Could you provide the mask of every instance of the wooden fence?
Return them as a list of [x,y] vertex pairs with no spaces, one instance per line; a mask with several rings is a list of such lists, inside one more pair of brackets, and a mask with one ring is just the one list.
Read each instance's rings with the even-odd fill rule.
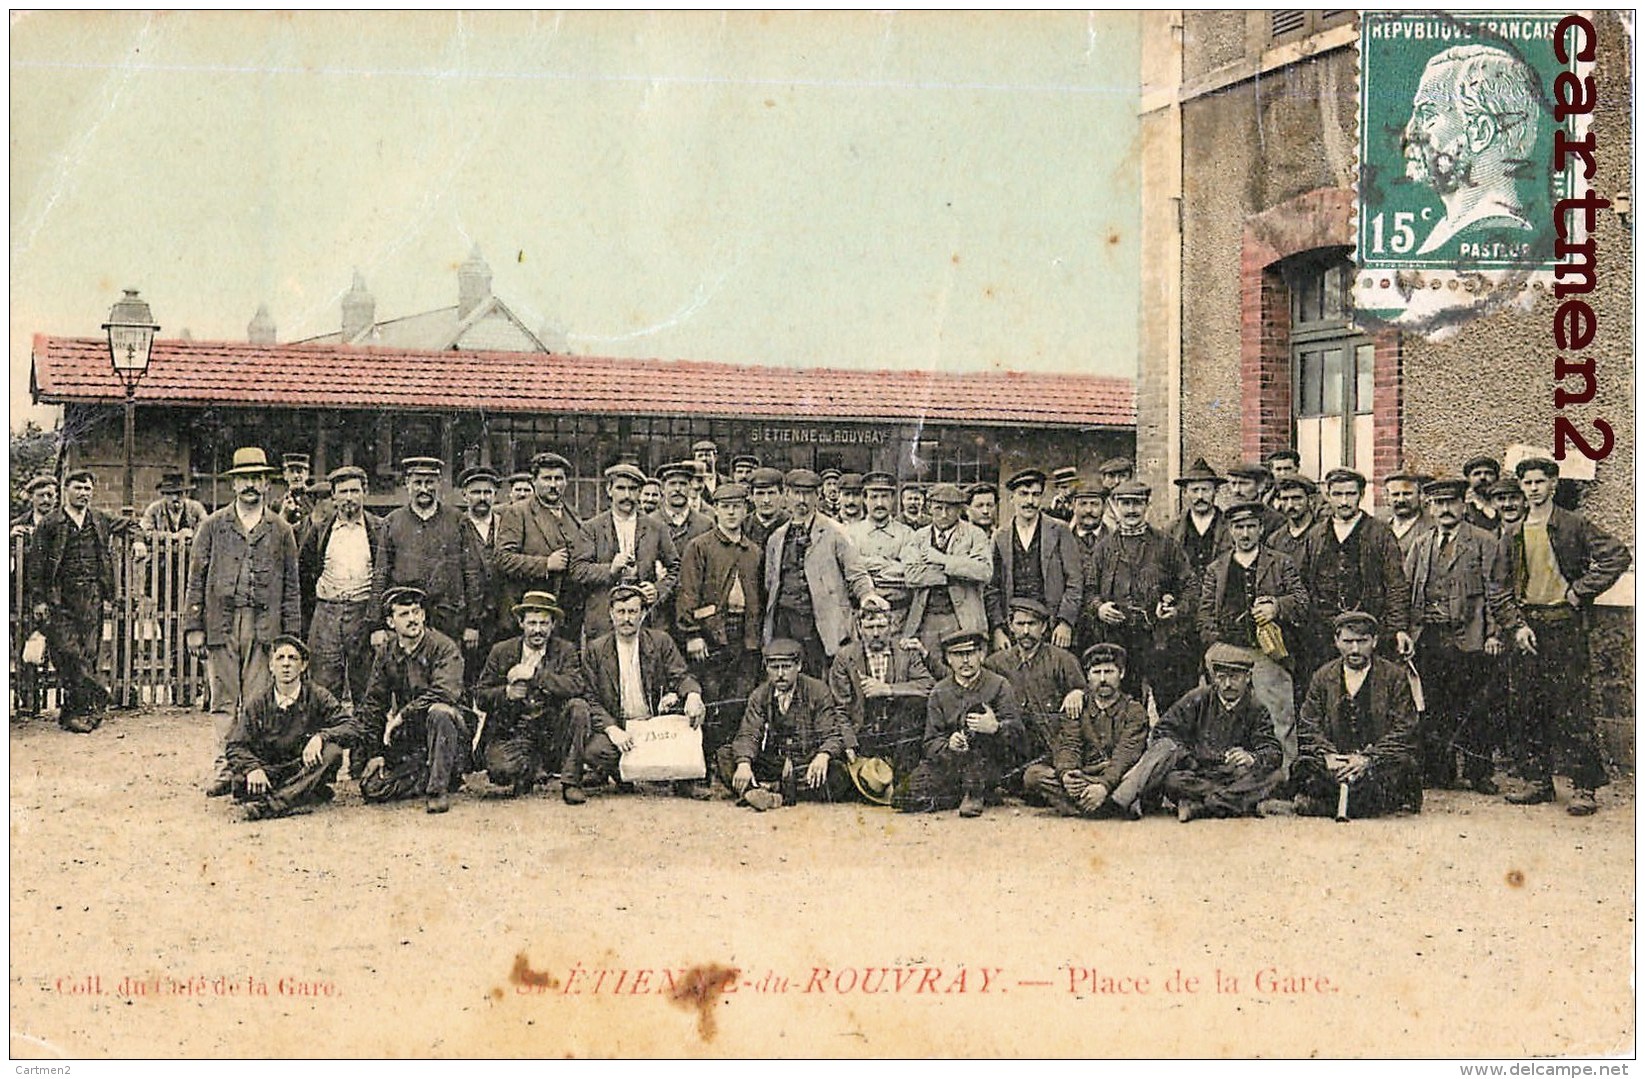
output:
[[[203,698],[207,683],[204,663],[188,653],[184,645],[183,610],[191,538],[161,534],[145,537],[146,557],[136,558],[133,543],[120,537],[114,543],[116,592],[112,617],[105,618],[100,664],[115,705],[194,705]],[[29,612],[35,601],[25,586],[28,536],[15,535],[10,538],[10,642],[11,706],[13,712],[57,707],[55,682],[49,666],[31,670],[20,661],[26,638],[35,627]]]

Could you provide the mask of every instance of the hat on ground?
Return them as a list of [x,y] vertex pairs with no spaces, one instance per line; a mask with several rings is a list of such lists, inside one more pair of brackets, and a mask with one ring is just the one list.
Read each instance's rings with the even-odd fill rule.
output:
[[182,472],[169,471],[164,473],[156,488],[161,494],[180,493],[195,489],[194,485],[190,483]]
[[1261,502],[1250,501],[1233,504],[1225,512],[1225,519],[1229,525],[1248,519],[1261,520],[1267,507]]
[[727,482],[719,485],[705,496],[711,505],[717,505],[734,501],[747,501],[749,492],[745,485],[732,482]]
[[1122,482],[1109,491],[1109,497],[1114,500],[1138,500],[1147,501],[1151,496],[1151,486],[1134,478]]
[[1184,487],[1193,482],[1210,482],[1217,485],[1224,484],[1227,480],[1213,470],[1202,456],[1195,459],[1189,468],[1173,481],[1175,486]]
[[859,610],[865,614],[873,612],[884,613],[889,613],[892,605],[883,596],[873,593],[864,596],[859,603]]
[[610,606],[627,599],[637,597],[641,598],[643,604],[645,600],[645,593],[637,584],[624,582],[615,585],[610,589],[608,601]]
[[67,484],[82,481],[94,484],[95,478],[93,469],[83,467],[67,471],[63,478],[63,483]]
[[875,804],[889,806],[892,800],[892,790],[895,778],[893,766],[883,758],[859,756],[846,764],[846,769],[859,793],[866,799]]
[[1257,655],[1254,651],[1224,642],[1218,642],[1210,647],[1205,656],[1206,665],[1211,668],[1228,668],[1249,671],[1254,667]]
[[26,492],[31,494],[38,490],[45,488],[57,489],[58,481],[52,475],[39,475],[30,480],[26,487]]
[[1044,603],[1030,597],[1022,597],[1013,597],[1009,602],[1008,606],[1011,611],[1022,611],[1033,615],[1043,621],[1048,621],[1051,613]]
[[421,589],[410,586],[399,586],[388,589],[384,594],[382,606],[385,613],[390,612],[396,606],[416,605],[426,608],[426,593]]
[[840,481],[840,488],[842,492],[859,493],[863,491],[865,478],[863,474],[854,472],[846,472],[841,474]]
[[862,476],[862,488],[865,492],[871,490],[896,490],[896,479],[889,473],[884,471],[871,471]]
[[1540,470],[1550,478],[1557,478],[1559,474],[1559,467],[1557,463],[1546,457],[1535,456],[1526,458],[1518,462],[1514,469],[1514,474],[1522,479],[1529,470]]
[[557,602],[557,598],[553,593],[545,591],[526,591],[518,603],[512,606],[511,612],[517,619],[523,612],[534,611],[549,613],[557,619],[564,617],[564,612]]
[[546,468],[557,468],[563,470],[569,475],[573,470],[569,461],[560,454],[553,452],[541,452],[534,455],[531,459],[531,473],[533,477],[539,472]]
[[1276,481],[1276,491],[1283,491],[1289,489],[1299,489],[1309,496],[1317,494],[1317,485],[1309,478],[1299,473],[1284,476]]
[[1379,622],[1373,615],[1367,612],[1355,610],[1350,610],[1337,614],[1332,620],[1334,634],[1345,629],[1362,629],[1374,636],[1379,632]]
[[1465,479],[1437,479],[1430,481],[1422,487],[1422,493],[1429,498],[1452,498],[1461,499],[1465,497],[1470,486]]
[[335,487],[344,480],[358,480],[362,485],[366,485],[368,481],[367,473],[362,467],[355,465],[344,465],[332,470],[325,478]]
[[308,453],[286,453],[281,456],[282,468],[296,467],[309,468],[311,460]]
[[789,638],[776,638],[762,647],[762,658],[766,661],[777,659],[791,659],[799,662],[803,657],[803,650],[799,642]]
[[1259,480],[1272,478],[1272,473],[1265,465],[1247,462],[1241,462],[1228,469],[1227,476]]
[[766,487],[770,488],[781,487],[784,481],[783,472],[773,467],[763,466],[755,469],[748,479],[750,489]]
[[225,477],[244,475],[250,476],[265,475],[272,475],[280,471],[270,465],[262,448],[258,447],[242,447],[234,451],[230,469],[221,474]]
[[300,637],[292,634],[281,634],[276,636],[269,642],[268,654],[271,658],[275,651],[282,646],[290,646],[296,649],[300,657],[307,663],[310,655],[308,647]]
[[986,650],[988,646],[988,636],[980,631],[959,629],[944,635],[940,641],[940,647],[945,654],[950,652],[965,653],[978,650]]
[[1110,642],[1099,642],[1088,647],[1082,655],[1082,667],[1087,670],[1100,663],[1112,663],[1124,668],[1128,662],[1128,652],[1122,645]]
[[401,469],[402,475],[407,477],[418,474],[430,474],[439,475],[444,473],[444,463],[439,458],[419,456],[404,458],[401,463]]
[[821,486],[821,478],[816,472],[809,469],[797,468],[789,471],[784,475],[783,480],[785,486],[792,489],[815,490]]
[[656,469],[654,477],[660,481],[677,476],[689,480],[697,474],[698,463],[693,460],[668,462]]
[[1006,481],[1004,486],[1009,491],[1013,491],[1022,486],[1033,483],[1043,486],[1046,482],[1046,474],[1040,469],[1031,467],[1020,470],[1009,477]]
[[949,483],[940,483],[933,486],[927,493],[927,501],[934,504],[963,505],[967,500],[966,496],[957,485]]
[[693,453],[703,450],[714,451],[717,455],[717,444],[712,440],[704,439],[693,442],[692,449]]
[[1323,479],[1323,485],[1328,488],[1333,484],[1343,482],[1355,482],[1362,491],[1368,485],[1365,475],[1351,469],[1339,467],[1328,471]]
[[1074,483],[1078,478],[1078,470],[1072,466],[1063,466],[1053,470],[1050,476],[1052,482],[1059,485]]
[[759,458],[750,454],[740,454],[733,457],[730,462],[733,469],[745,465],[751,468],[758,468],[761,463]]
[[1515,496],[1524,497],[1523,490],[1516,480],[1504,477],[1497,480],[1489,489],[1489,493],[1492,497],[1503,496]]
[[475,466],[466,470],[461,474],[458,487],[465,490],[471,483],[481,481],[491,482],[494,486],[500,483],[500,478],[494,470],[486,466]]
[[643,485],[646,481],[646,476],[638,467],[624,462],[620,462],[611,466],[604,471],[604,477],[608,482],[624,478],[628,479],[638,485]]
[[1480,467],[1488,467],[1500,475],[1502,470],[1500,462],[1489,455],[1477,454],[1466,460],[1462,466],[1461,471],[1464,476]]

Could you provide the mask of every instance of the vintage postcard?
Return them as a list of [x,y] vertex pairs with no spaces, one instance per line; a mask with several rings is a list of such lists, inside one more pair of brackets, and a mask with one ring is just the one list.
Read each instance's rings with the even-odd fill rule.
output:
[[1267,10],[1046,12],[13,12],[11,19],[9,1046],[18,1073],[121,1058],[1027,1058],[1416,1060],[1523,1075],[1573,1057],[1595,1075],[1624,1074],[1636,1049],[1634,12]]

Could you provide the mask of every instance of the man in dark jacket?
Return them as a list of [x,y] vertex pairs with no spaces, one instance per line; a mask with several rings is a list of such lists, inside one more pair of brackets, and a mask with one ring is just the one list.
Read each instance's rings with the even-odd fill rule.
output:
[[560,632],[575,643],[579,640],[581,601],[567,588],[572,546],[582,526],[580,519],[564,502],[563,495],[572,470],[569,461],[558,453],[542,452],[532,457],[532,496],[514,500],[498,514],[495,565],[502,584],[498,604],[512,606],[529,590],[542,591],[556,595],[567,612],[567,624],[562,625]]
[[[401,462],[409,502],[385,516],[380,556],[375,567],[374,592],[381,598],[390,588],[409,587],[422,591],[426,597],[428,625],[467,651],[477,648],[480,638],[479,621],[484,603],[482,590],[483,568],[481,555],[459,511],[440,502],[437,488],[445,466],[436,458],[410,457]],[[374,643],[381,643],[387,633],[374,634]]]
[[246,804],[246,820],[258,820],[285,816],[332,800],[332,787],[346,750],[358,744],[360,730],[341,703],[329,692],[306,678],[308,650],[299,637],[283,634],[270,643],[271,683],[243,709],[228,739],[225,752],[233,777],[233,798]]
[[1323,486],[1332,511],[1329,518],[1316,525],[1305,544],[1299,570],[1312,601],[1312,631],[1322,644],[1317,654],[1329,655],[1331,622],[1338,613],[1355,610],[1371,614],[1379,621],[1385,653],[1391,647],[1401,657],[1409,657],[1415,648],[1409,634],[1409,585],[1404,576],[1400,547],[1388,525],[1363,512],[1361,505],[1366,485],[1365,477],[1351,469],[1339,468],[1326,473]]
[[1093,816],[1120,811],[1108,798],[1128,770],[1141,759],[1148,737],[1148,716],[1142,705],[1121,690],[1127,659],[1124,647],[1113,643],[1097,643],[1086,650],[1083,660],[1087,681],[1079,714],[1062,717],[1053,739],[1050,762],[1030,764],[1024,774],[1024,789],[1038,794],[1065,815]]
[[93,475],[87,468],[70,472],[63,481],[63,505],[47,514],[33,532],[25,562],[26,590],[32,604],[33,625],[44,633],[61,691],[58,725],[75,733],[89,733],[100,726],[109,703],[109,691],[99,678],[99,654],[103,619],[112,613],[115,592],[114,559],[109,542],[120,525],[90,505],[94,488]]
[[[1338,615],[1334,621],[1334,642],[1339,658],[1323,665],[1311,680],[1299,718],[1299,754],[1294,771],[1295,808],[1300,815],[1331,816],[1344,808],[1348,817],[1356,819],[1421,808],[1422,795],[1417,755],[1417,714],[1405,669],[1375,655],[1378,628],[1374,617],[1357,611]],[[1345,808],[1340,801],[1344,786],[1347,792]]]
[[573,541],[570,572],[573,580],[583,589],[585,599],[583,632],[587,641],[610,631],[608,595],[615,585],[624,584],[639,588],[649,609],[670,603],[679,572],[679,556],[667,529],[655,519],[638,513],[638,491],[645,478],[637,467],[622,463],[607,469],[605,474],[611,509],[591,519]]
[[923,759],[905,789],[899,788],[893,804],[904,812],[929,812],[959,807],[961,817],[978,817],[1004,775],[1023,754],[1026,740],[1020,705],[1008,679],[983,667],[989,638],[981,632],[959,630],[943,638],[944,662],[951,672],[937,684],[927,701]]
[[363,699],[373,663],[372,634],[382,623],[371,616],[376,604],[373,591],[374,571],[381,549],[383,520],[363,510],[368,478],[363,467],[343,466],[329,473],[335,512],[305,536],[298,556],[303,615],[312,665],[310,679],[334,696],[357,704]]
[[[1049,610],[1037,600],[1021,597],[1011,600],[1009,627],[1012,643],[1010,647],[992,652],[983,663],[986,669],[1005,677],[1012,687],[1022,715],[1026,733],[1022,762],[1049,762],[1054,734],[1065,718],[1076,716],[1083,710],[1086,680],[1079,661],[1070,652],[1047,642]],[[1036,792],[1024,782],[1024,791],[1032,796]]]
[[680,582],[675,597],[677,630],[684,639],[684,652],[701,686],[707,710],[704,729],[705,755],[710,758],[739,725],[745,700],[761,679],[759,644],[763,603],[763,548],[743,533],[748,514],[748,493],[742,483],[721,483],[710,496],[715,522],[711,530],[690,540],[681,554]]
[[937,682],[927,665],[924,646],[916,638],[892,639],[892,614],[889,602],[879,595],[868,595],[860,603],[857,638],[840,649],[831,662],[827,682],[854,735],[854,750],[889,761],[898,777],[910,775],[920,760],[926,699]]
[[723,781],[737,794],[740,803],[761,811],[807,801],[841,802],[853,799],[853,785],[844,764],[850,731],[845,716],[824,681],[802,673],[803,647],[791,639],[775,638],[762,648],[766,679],[749,698],[738,734],[729,746],[721,747],[716,766]]
[[1041,505],[1046,479],[1044,472],[1031,468],[1019,471],[1005,482],[1013,505],[1013,514],[993,536],[993,576],[984,589],[985,605],[996,650],[1009,647],[1009,602],[1016,597],[1028,597],[1043,603],[1051,615],[1050,643],[1065,649],[1073,646],[1074,628],[1080,617],[1083,581],[1080,545],[1066,524],[1041,512]]

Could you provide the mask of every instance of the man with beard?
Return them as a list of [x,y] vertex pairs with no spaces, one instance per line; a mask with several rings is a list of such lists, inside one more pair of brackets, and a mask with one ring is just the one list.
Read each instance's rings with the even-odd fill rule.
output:
[[679,555],[667,531],[657,520],[638,514],[638,493],[645,476],[634,466],[620,463],[605,470],[609,510],[591,519],[572,541],[571,578],[584,589],[585,601],[583,632],[586,641],[610,631],[608,594],[618,584],[636,586],[648,607],[669,603],[679,576]]
[[1070,495],[1071,527],[1080,550],[1082,563],[1089,558],[1098,541],[1108,530],[1108,526],[1104,523],[1107,516],[1107,502],[1110,492],[1097,482],[1079,482]]
[[511,606],[520,600],[526,591],[541,591],[556,595],[567,612],[567,622],[560,630],[569,639],[576,640],[580,627],[580,605],[566,602],[572,543],[583,524],[562,498],[571,472],[570,462],[555,452],[542,452],[532,457],[532,498],[513,502],[499,515],[495,564],[504,586],[502,601]]
[[1192,689],[1161,715],[1143,755],[1110,796],[1116,805],[1134,817],[1141,816],[1144,801],[1159,792],[1174,801],[1180,823],[1206,817],[1233,817],[1253,815],[1259,802],[1280,782],[1283,755],[1270,715],[1251,695],[1251,673],[1255,657],[1250,650],[1218,642],[1205,655],[1213,684]]
[[1325,491],[1332,517],[1318,526],[1307,536],[1299,569],[1313,602],[1313,631],[1319,644],[1315,655],[1328,655],[1331,618],[1348,610],[1369,613],[1378,620],[1386,647],[1393,643],[1399,656],[1409,658],[1414,648],[1408,631],[1410,590],[1403,569],[1399,546],[1388,526],[1363,512],[1361,505],[1367,480],[1351,469],[1339,468],[1326,473]]
[[844,802],[852,799],[853,785],[844,764],[850,731],[843,714],[824,681],[801,673],[803,648],[793,640],[778,638],[767,643],[763,650],[766,680],[750,695],[736,739],[719,751],[716,763],[721,780],[736,794],[740,803],[761,812],[803,801]]
[[993,574],[984,594],[996,650],[1009,647],[1008,623],[1010,601],[1024,596],[1044,604],[1052,619],[1051,643],[1062,649],[1072,646],[1074,626],[1080,618],[1083,578],[1079,546],[1067,524],[1042,514],[1041,503],[1045,485],[1045,474],[1031,467],[1015,474],[1005,483],[1014,507],[1012,519],[993,536]]
[[1335,816],[1345,809],[1347,818],[1360,819],[1402,811],[1419,812],[1423,800],[1417,758],[1418,718],[1405,669],[1375,655],[1378,629],[1374,617],[1360,612],[1345,612],[1334,619],[1334,643],[1339,658],[1324,664],[1311,680],[1299,717],[1299,755],[1295,768],[1295,812],[1309,816]]
[[896,489],[895,479],[887,472],[871,472],[864,476],[866,519],[844,528],[844,534],[855,547],[861,564],[872,580],[875,592],[889,603],[892,637],[901,635],[911,597],[903,556],[914,536],[914,529],[893,517],[893,500]]
[[775,530],[765,544],[765,583],[766,605],[763,640],[787,639],[798,641],[804,650],[805,669],[823,676],[830,660],[851,636],[854,604],[874,591],[872,578],[863,566],[855,547],[838,525],[816,512],[821,477],[808,469],[794,469],[783,477],[792,517]]
[[472,721],[459,704],[463,691],[463,656],[457,644],[427,623],[424,594],[417,588],[395,587],[382,598],[390,637],[377,647],[373,671],[364,699],[355,711],[361,733],[358,754],[367,758],[359,779],[362,798],[370,804],[424,795],[428,814],[446,813],[450,808],[449,793],[459,785],[469,757],[473,731]]
[[936,484],[929,493],[932,523],[915,531],[904,565],[911,596],[903,635],[920,639],[930,657],[939,655],[941,638],[959,629],[986,633],[988,622],[983,590],[992,575],[992,549],[988,534],[962,516],[965,497],[954,484]]
[[[1498,461],[1486,455],[1475,455],[1463,464],[1461,474],[1468,482],[1469,489],[1466,496],[1466,522],[1495,534],[1499,534],[1503,526],[1493,495],[1493,490],[1501,479],[1501,468]],[[1509,481],[1516,493],[1518,489],[1517,482]]]
[[1168,533],[1183,549],[1193,573],[1193,589],[1189,594],[1197,596],[1199,580],[1213,559],[1227,550],[1231,546],[1223,513],[1215,504],[1217,488],[1228,482],[1213,470],[1202,457],[1196,459],[1187,471],[1173,481],[1187,501],[1187,507],[1172,525]]
[[923,744],[924,758],[905,787],[897,789],[893,804],[902,812],[933,812],[958,807],[961,818],[979,817],[998,784],[1022,753],[1025,735],[1019,702],[1008,680],[983,666],[988,640],[986,634],[961,630],[943,639],[943,659],[950,673],[938,682],[927,701]]
[[826,681],[855,738],[854,748],[863,755],[881,758],[891,763],[898,777],[909,775],[920,761],[925,701],[937,682],[926,664],[924,647],[914,638],[894,642],[890,606],[881,596],[870,595],[863,598],[858,616],[858,638],[844,646],[833,658]]
[[784,507],[783,488],[783,473],[773,467],[759,467],[750,475],[749,486],[751,512],[745,521],[743,529],[745,535],[763,550],[770,535],[789,520],[788,515]]
[[998,520],[999,490],[996,485],[985,483],[977,483],[967,489],[966,519],[991,538],[997,528]]
[[74,733],[88,734],[101,725],[110,701],[109,690],[98,677],[103,619],[112,615],[115,594],[114,555],[109,544],[124,524],[91,507],[95,479],[90,469],[75,469],[64,477],[62,506],[49,512],[33,530],[24,564],[26,591],[32,604],[32,625],[44,634],[60,691],[59,727]]
[[[1022,759],[1031,765],[1049,762],[1054,734],[1064,717],[1077,716],[1084,707],[1085,678],[1078,661],[1067,650],[1045,642],[1049,613],[1041,602],[1024,596],[1011,600],[1009,630],[1013,642],[1009,648],[991,653],[984,662],[985,668],[1008,679],[1018,703],[1027,735]],[[1036,793],[1024,779],[1023,786],[1026,794]]]
[[226,755],[232,775],[234,799],[246,803],[245,818],[252,821],[281,817],[332,801],[332,787],[343,761],[345,750],[356,745],[360,732],[342,704],[328,692],[305,678],[309,654],[299,637],[279,635],[268,648],[272,682],[258,696],[248,702],[227,740]]
[[474,466],[464,471],[458,482],[466,503],[462,518],[466,531],[465,535],[478,557],[479,577],[479,605],[470,615],[470,622],[478,631],[479,639],[475,648],[465,651],[465,685],[472,687],[494,644],[512,635],[512,625],[501,602],[501,583],[495,564],[496,547],[499,531],[494,507],[499,479],[494,471],[484,466]]
[[866,518],[866,509],[864,485],[865,476],[861,473],[849,472],[841,475],[838,519],[842,525],[850,525]]
[[[485,604],[483,589],[483,558],[472,537],[473,533],[458,510],[442,504],[437,491],[445,465],[433,457],[408,457],[401,464],[409,502],[385,516],[380,556],[374,569],[374,593],[381,597],[393,588],[410,587],[421,590],[427,623],[466,651],[476,650],[480,639],[480,620]],[[373,633],[373,646],[381,646],[389,632],[380,628]]]
[[1499,793],[1492,776],[1492,753],[1500,741],[1492,658],[1502,654],[1503,644],[1487,605],[1489,578],[1497,537],[1462,520],[1467,480],[1431,481],[1424,490],[1435,525],[1415,542],[1405,557],[1404,568],[1411,585],[1411,619],[1416,648],[1414,662],[1421,679],[1426,706],[1422,737],[1422,781],[1425,786],[1454,787],[1459,751],[1463,759],[1462,777],[1481,794]]
[[553,635],[555,624],[564,614],[553,595],[530,591],[511,611],[519,623],[520,635],[500,642],[491,648],[475,690],[477,703],[486,714],[477,763],[487,772],[490,783],[509,788],[512,796],[528,794],[551,758],[553,747],[564,746],[562,798],[570,806],[586,802],[578,772],[592,724],[577,647]]
[[270,678],[268,647],[276,636],[301,632],[301,596],[296,538],[289,525],[264,504],[272,471],[261,448],[237,449],[225,478],[232,481],[236,500],[206,518],[191,550],[183,623],[187,648],[207,659],[218,748],[214,777],[206,792],[210,796],[227,795],[232,788],[232,777],[224,752],[230,728],[246,702],[262,693]]
[[1382,482],[1391,514],[1387,522],[1398,544],[1402,560],[1406,557],[1418,539],[1434,527],[1434,522],[1423,507],[1423,478],[1405,471],[1387,475]]
[[1153,692],[1157,710],[1168,706],[1197,682],[1200,651],[1192,636],[1192,616],[1198,600],[1186,554],[1176,541],[1145,523],[1152,488],[1137,480],[1127,480],[1113,491],[1109,501],[1118,514],[1118,530],[1103,532],[1084,566],[1082,637],[1088,641],[1120,644],[1127,651],[1125,693],[1143,701],[1145,684]]
[[1114,643],[1098,643],[1088,648],[1083,658],[1086,682],[1082,709],[1075,715],[1063,716],[1053,737],[1050,763],[1031,763],[1024,774],[1024,790],[1036,793],[1065,816],[1121,815],[1129,819],[1108,797],[1128,771],[1141,759],[1148,738],[1148,716],[1142,705],[1121,690],[1127,661],[1126,649]]
[[363,510],[368,475],[362,467],[342,466],[329,473],[334,511],[330,519],[307,534],[299,549],[299,573],[309,654],[312,659],[311,680],[333,696],[358,705],[364,696],[373,664],[372,635],[378,624],[372,616],[374,572],[384,529],[381,519]]
[[1497,622],[1527,658],[1519,682],[1528,788],[1506,796],[1513,804],[1540,804],[1554,800],[1553,769],[1556,758],[1570,776],[1574,790],[1566,812],[1574,816],[1592,815],[1597,809],[1595,790],[1608,781],[1599,750],[1598,738],[1583,687],[1589,678],[1588,613],[1595,598],[1613,586],[1632,561],[1628,548],[1579,513],[1555,506],[1552,499],[1560,468],[1553,460],[1532,456],[1514,467],[1529,506],[1524,519],[1504,527],[1493,562],[1490,603]]

